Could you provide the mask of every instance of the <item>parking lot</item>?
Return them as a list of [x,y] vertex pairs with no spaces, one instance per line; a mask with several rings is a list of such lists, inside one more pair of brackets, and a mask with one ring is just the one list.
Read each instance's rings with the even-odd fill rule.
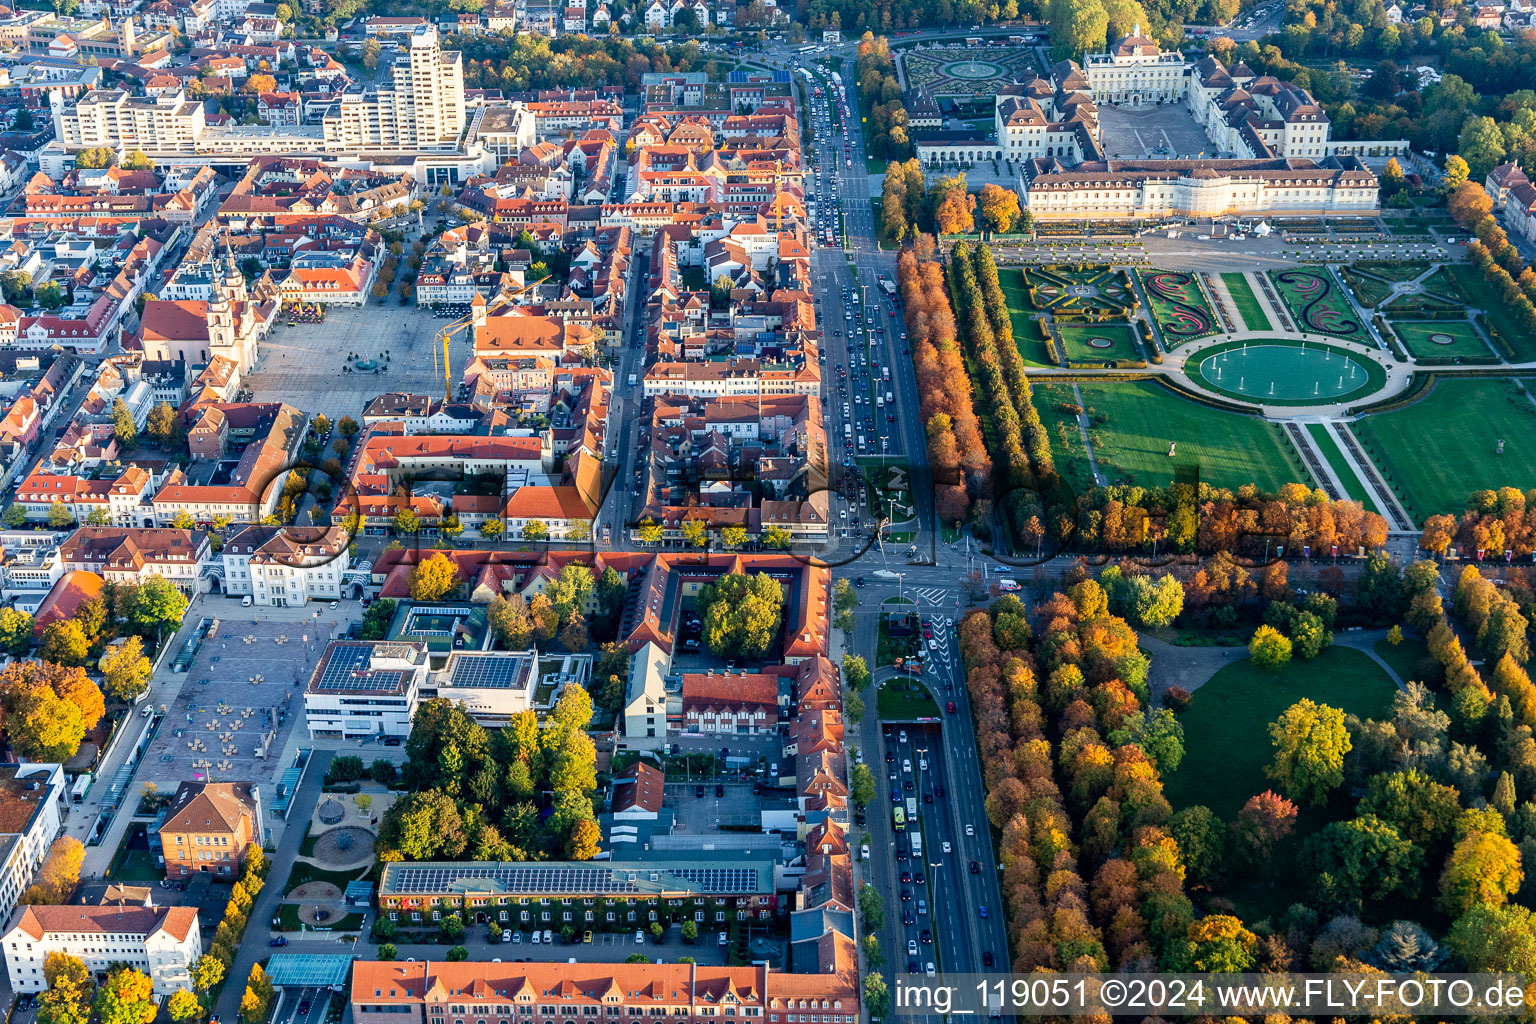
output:
[[[434,338],[437,330],[453,321],[437,318],[430,309],[398,305],[393,299],[381,305],[371,301],[364,307],[330,307],[324,323],[289,326],[283,316],[262,348],[256,369],[245,377],[244,385],[251,390],[255,401],[285,401],[313,415],[323,413],[334,421],[347,414],[357,418],[370,400],[381,392],[442,393],[443,381],[440,362],[434,370]],[[469,355],[469,331],[457,335],[452,352],[455,386]],[[378,370],[342,371],[350,355],[378,363]]]

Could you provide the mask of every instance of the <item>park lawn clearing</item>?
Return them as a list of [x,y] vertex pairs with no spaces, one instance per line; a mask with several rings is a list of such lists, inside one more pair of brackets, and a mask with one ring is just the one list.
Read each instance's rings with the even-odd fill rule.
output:
[[1176,772],[1164,773],[1164,792],[1175,809],[1204,804],[1230,822],[1248,799],[1275,785],[1264,773],[1274,754],[1267,727],[1289,707],[1305,698],[1366,718],[1386,716],[1396,689],[1385,671],[1363,652],[1332,645],[1311,661],[1293,660],[1280,672],[1268,672],[1247,658],[1224,667],[1194,691],[1190,706],[1179,718],[1184,728],[1185,757]]
[[1238,272],[1227,272],[1220,275],[1246,328],[1253,331],[1267,331],[1271,329],[1271,324],[1249,282],[1245,274]]
[[1402,321],[1392,320],[1391,326],[1410,354],[1416,358],[1454,358],[1466,362],[1495,362],[1499,361],[1468,321]]
[[[1279,427],[1256,417],[1220,410],[1180,396],[1154,381],[1130,381],[1107,384],[1081,383],[1084,406],[1090,413],[1090,437],[1096,459],[1111,482],[1127,479],[1141,486],[1164,486],[1172,481],[1176,470],[1197,465],[1201,482],[1231,490],[1250,483],[1271,494],[1285,483],[1300,481],[1312,486],[1308,475],[1285,443]],[[1177,442],[1175,457],[1168,457],[1169,441]]]
[[[1526,442],[1536,428],[1536,406],[1509,378],[1439,379],[1423,398],[1401,409],[1369,416],[1353,424],[1352,431],[1419,523],[1432,514],[1460,514],[1470,493],[1480,489],[1493,489],[1536,478],[1536,450]],[[1496,454],[1497,440],[1507,441],[1503,456]]]
[[1060,365],[1051,360],[1039,326],[1032,318],[1035,308],[1029,297],[1022,271],[1016,268],[999,268],[999,280],[1007,305],[1015,344],[1026,367],[1035,368],[1055,367]]
[[1452,264],[1447,267],[1466,300],[1466,306],[1482,309],[1489,323],[1510,348],[1518,363],[1536,359],[1536,339],[1528,336],[1500,295],[1472,264]]
[[1070,322],[1054,324],[1068,362],[1072,364],[1115,362],[1143,362],[1133,329],[1128,323],[1114,322],[1087,324]]
[[1276,290],[1297,324],[1307,331],[1344,338],[1361,339],[1365,337],[1365,330],[1354,313],[1342,288],[1327,269],[1295,268],[1281,271],[1272,271],[1270,275]]
[[1361,272],[1393,282],[1404,282],[1412,280],[1429,270],[1431,264],[1424,262],[1365,262],[1355,264],[1353,268]]
[[1359,479],[1357,474],[1323,424],[1319,423],[1308,423],[1305,428],[1312,439],[1313,443],[1342,483],[1348,498],[1360,502],[1367,511],[1379,513],[1378,509]]
[[1427,644],[1419,636],[1405,633],[1402,642],[1394,647],[1384,637],[1374,645],[1374,652],[1393,669],[1404,682],[1421,681],[1417,677],[1421,675],[1419,667],[1428,656]]
[[1140,271],[1143,289],[1148,301],[1151,312],[1170,350],[1185,342],[1219,332],[1214,315],[1197,278],[1193,274],[1179,271]]
[[1034,377],[1031,381],[1034,405],[1050,435],[1055,467],[1077,494],[1085,493],[1094,487],[1095,481],[1076,414],[1062,408],[1063,405],[1076,407],[1077,399],[1070,383]]

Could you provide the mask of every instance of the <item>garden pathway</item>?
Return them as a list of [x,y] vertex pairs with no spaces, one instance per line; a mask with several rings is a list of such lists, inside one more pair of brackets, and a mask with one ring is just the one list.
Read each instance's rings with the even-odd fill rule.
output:
[[1324,422],[1324,427],[1336,443],[1340,451],[1377,507],[1395,528],[1412,530],[1414,526],[1413,518],[1382,479],[1364,454],[1359,443],[1344,420],[1329,420]]
[[1388,630],[1384,629],[1351,631],[1335,634],[1334,645],[1351,648],[1367,655],[1386,673],[1400,691],[1406,691],[1406,681],[1401,678],[1391,665],[1376,653],[1375,648],[1376,643],[1386,638]]
[[1097,462],[1089,436],[1089,428],[1083,396],[1078,383],[1074,381],[1073,386],[1074,394],[1079,411],[1077,415],[1077,421],[1091,469],[1095,479],[1096,485],[1102,487],[1107,486],[1108,480]]
[[1247,646],[1181,646],[1170,643],[1145,632],[1139,632],[1139,644],[1151,659],[1148,675],[1148,685],[1152,696],[1160,696],[1173,686],[1180,686],[1192,692],[1197,689],[1224,667],[1248,656]]

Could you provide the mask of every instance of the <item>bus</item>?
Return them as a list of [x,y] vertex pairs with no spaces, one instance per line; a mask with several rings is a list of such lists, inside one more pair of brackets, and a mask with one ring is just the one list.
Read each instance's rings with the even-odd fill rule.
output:
[[899,832],[904,831],[906,824],[906,819],[904,811],[900,805],[893,807],[893,819],[894,829]]

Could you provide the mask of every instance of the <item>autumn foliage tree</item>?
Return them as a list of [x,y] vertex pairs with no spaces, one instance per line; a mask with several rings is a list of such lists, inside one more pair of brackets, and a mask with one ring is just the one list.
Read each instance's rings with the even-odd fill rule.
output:
[[96,726],[106,711],[101,690],[77,667],[68,668],[47,662],[12,662],[0,671],[0,707],[4,712],[4,733],[12,749],[24,756],[40,761],[63,762],[75,755],[86,732]]
[[943,267],[932,261],[919,261],[910,249],[898,257],[898,284],[901,289],[905,322],[912,348],[914,369],[933,478],[938,517],[952,523],[965,518],[972,497],[990,494],[992,468],[982,438],[980,424],[973,405],[972,387],[957,340],[954,316],[944,284]]

